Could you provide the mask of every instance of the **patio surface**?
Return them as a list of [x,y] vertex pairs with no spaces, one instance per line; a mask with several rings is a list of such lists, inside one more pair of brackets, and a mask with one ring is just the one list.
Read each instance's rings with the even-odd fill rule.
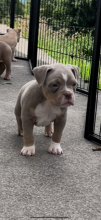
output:
[[43,220],[56,220],[58,216],[58,220],[68,219],[73,220],[101,220],[101,152],[97,151],[93,152],[92,149],[96,145],[84,139],[84,132],[86,109],[87,101],[87,97],[76,93],[76,99],[75,106],[69,108],[68,113],[67,123],[63,133],[61,144],[64,152],[62,156],[50,155],[47,151],[50,140],[49,138],[44,137],[43,133],[44,129],[40,127],[35,127],[35,132],[36,152],[35,156],[29,157],[20,155],[20,151],[23,145],[23,138],[17,136],[17,127],[14,113],[14,109],[19,89],[27,82],[35,78],[30,73],[29,65],[27,61],[18,60],[16,63],[12,63],[12,77],[10,83],[5,81],[0,76],[0,152],[0,220],[28,220],[32,219]]

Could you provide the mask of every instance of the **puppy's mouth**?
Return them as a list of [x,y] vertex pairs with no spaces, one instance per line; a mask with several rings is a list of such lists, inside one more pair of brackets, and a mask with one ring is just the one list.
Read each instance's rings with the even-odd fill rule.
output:
[[68,106],[69,105],[73,105],[75,104],[71,101],[67,101],[61,105],[64,105],[62,106],[67,105]]
[[73,106],[74,105],[74,101],[72,100],[65,100],[67,101],[56,103],[58,102],[52,102],[50,103],[54,106],[61,107],[66,107]]
[[68,96],[61,95],[63,96],[54,97],[54,98],[49,100],[52,105],[58,107],[66,107],[73,106],[75,101],[75,99],[73,95],[70,95],[70,97]]
[[61,104],[60,103],[60,107],[67,107],[72,105],[73,107],[74,103],[73,101],[67,101],[65,102]]

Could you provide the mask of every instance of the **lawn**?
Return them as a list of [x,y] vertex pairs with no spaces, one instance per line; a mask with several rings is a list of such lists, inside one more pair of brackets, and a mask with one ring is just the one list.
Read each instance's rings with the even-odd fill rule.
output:
[[[58,32],[53,32],[51,29],[47,28],[47,26],[40,24],[39,27],[38,44],[38,48],[42,49],[46,54],[54,59],[59,62],[64,64],[69,63],[78,66],[80,71],[80,77],[84,79],[85,82],[88,82],[90,78],[91,69],[92,57],[93,49],[94,39],[92,36],[92,31],[87,30],[89,31],[87,33],[83,32],[79,33],[78,32],[73,35],[70,35],[66,37],[65,36],[64,30],[62,30]],[[101,74],[99,74],[99,77],[98,88],[101,89]],[[101,73],[101,67],[99,72]]]

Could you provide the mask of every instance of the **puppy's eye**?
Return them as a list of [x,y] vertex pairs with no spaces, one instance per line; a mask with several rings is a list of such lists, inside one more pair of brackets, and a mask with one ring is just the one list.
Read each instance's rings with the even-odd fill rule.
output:
[[56,89],[55,90],[59,88],[59,87],[58,83],[51,83],[50,86],[52,89]]
[[59,88],[59,84],[57,83],[51,83],[50,86],[52,92],[57,92],[57,91]]
[[58,88],[59,87],[57,83],[54,83],[50,85],[52,86],[50,87],[54,88]]
[[75,83],[73,83],[73,87],[74,87],[78,84]]

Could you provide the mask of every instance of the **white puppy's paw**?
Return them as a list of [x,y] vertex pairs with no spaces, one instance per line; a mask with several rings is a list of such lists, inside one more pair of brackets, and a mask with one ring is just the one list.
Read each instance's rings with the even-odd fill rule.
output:
[[63,153],[63,151],[60,145],[60,143],[56,143],[52,141],[51,142],[51,143],[48,149],[48,152],[53,154],[57,154],[55,155],[59,154],[59,155]]
[[35,145],[33,145],[28,147],[24,146],[23,149],[22,147],[21,154],[25,156],[27,155],[30,156],[35,155]]

